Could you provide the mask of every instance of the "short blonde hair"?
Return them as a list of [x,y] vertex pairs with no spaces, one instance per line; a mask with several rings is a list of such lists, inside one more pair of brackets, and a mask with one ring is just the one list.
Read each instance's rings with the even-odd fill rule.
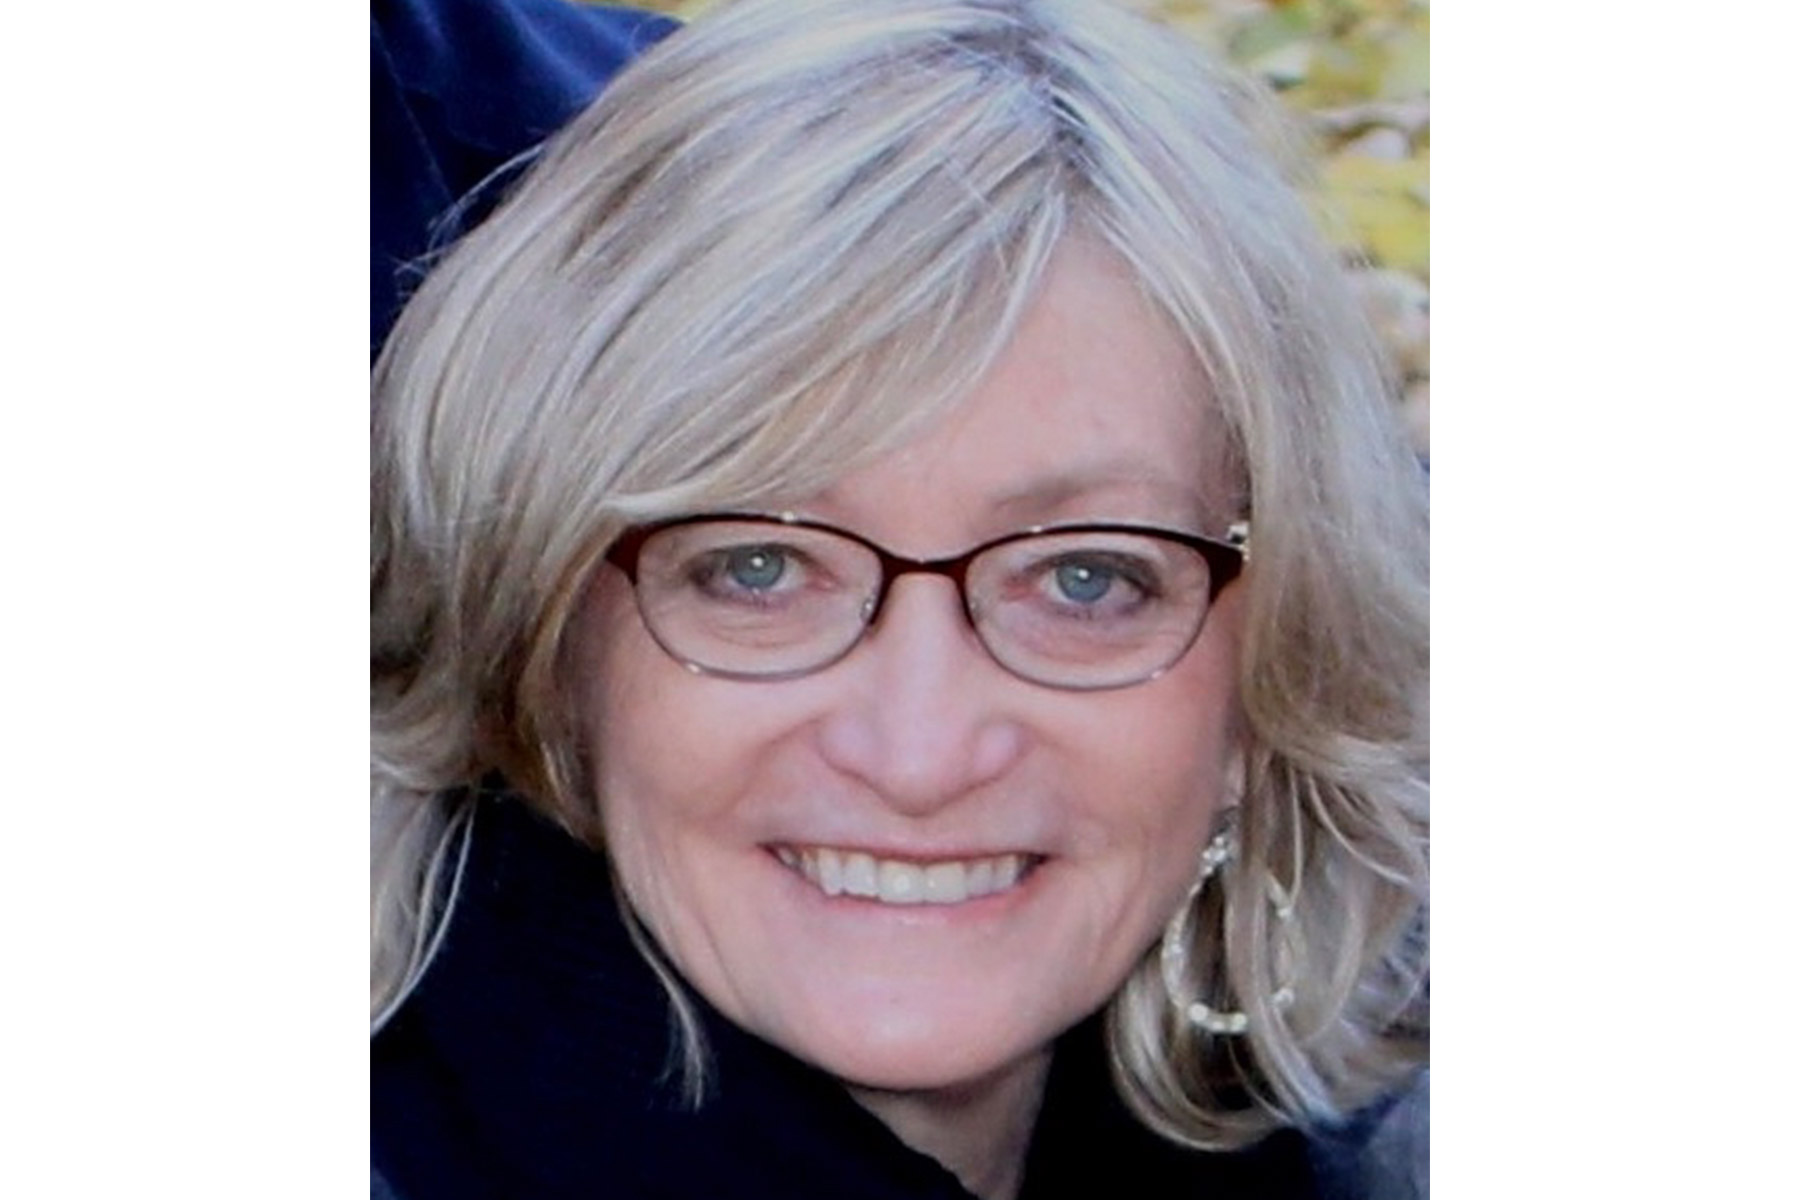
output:
[[[634,522],[812,489],[908,440],[964,396],[1006,345],[1061,240],[1085,235],[1116,252],[1189,344],[1229,435],[1245,515],[1254,515],[1254,562],[1245,576],[1241,854],[1208,892],[1189,959],[1200,994],[1229,999],[1252,1017],[1244,1040],[1202,1038],[1173,1014],[1152,951],[1114,999],[1107,1018],[1120,1093],[1148,1125],[1174,1140],[1212,1148],[1241,1144],[1278,1124],[1331,1119],[1389,1086],[1423,1057],[1428,774],[1427,544],[1422,481],[1398,434],[1377,350],[1269,139],[1281,124],[1259,95],[1171,33],[1099,0],[740,0],[649,51],[547,148],[512,198],[433,272],[402,316],[375,370],[373,431],[372,1006],[379,1027],[426,968],[454,889],[457,837],[479,780],[496,772],[579,839],[603,845],[558,668],[576,600],[610,542]],[[1269,881],[1292,893],[1293,918],[1273,920]]]

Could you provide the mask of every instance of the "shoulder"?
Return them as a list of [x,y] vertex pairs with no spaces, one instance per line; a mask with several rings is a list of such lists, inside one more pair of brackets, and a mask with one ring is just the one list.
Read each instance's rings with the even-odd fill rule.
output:
[[622,7],[573,3],[568,0],[375,0],[371,10],[373,45],[406,93],[429,97],[442,105],[456,135],[496,149],[510,148],[520,137],[540,138],[555,130],[634,56],[678,26],[670,17]]
[[1339,1126],[1309,1132],[1308,1153],[1320,1186],[1321,1200],[1429,1200],[1429,1070],[1420,1072],[1409,1086],[1366,1108]]
[[416,275],[411,266],[477,222],[498,196],[498,187],[481,187],[571,119],[636,55],[679,27],[670,17],[616,6],[572,3],[568,0],[373,0],[371,11],[371,352],[380,345]]
[[404,1200],[401,1196],[393,1190],[386,1178],[378,1168],[371,1168],[371,1200]]

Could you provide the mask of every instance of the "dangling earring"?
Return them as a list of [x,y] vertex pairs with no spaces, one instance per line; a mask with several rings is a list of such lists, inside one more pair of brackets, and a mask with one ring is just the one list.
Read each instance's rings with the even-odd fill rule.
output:
[[[1201,855],[1199,875],[1164,932],[1160,954],[1161,979],[1172,1003],[1186,1020],[1205,1033],[1217,1036],[1234,1036],[1246,1033],[1249,1026],[1248,1014],[1240,1010],[1215,1009],[1192,993],[1186,969],[1192,922],[1199,893],[1220,867],[1235,857],[1237,847],[1234,824],[1228,823],[1215,834]],[[1285,924],[1293,918],[1293,900],[1271,878],[1268,883],[1277,920]],[[1278,1009],[1291,1006],[1294,998],[1292,986],[1283,983],[1272,999]]]

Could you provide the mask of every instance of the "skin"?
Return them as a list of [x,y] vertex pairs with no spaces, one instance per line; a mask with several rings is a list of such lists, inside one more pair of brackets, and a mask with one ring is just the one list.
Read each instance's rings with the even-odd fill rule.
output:
[[[606,837],[631,904],[686,980],[738,1025],[839,1077],[906,1142],[937,1157],[984,1197],[1014,1196],[1054,1039],[1109,998],[1159,934],[1191,880],[1224,798],[1235,711],[1241,588],[1226,588],[1192,649],[1159,679],[1129,688],[1080,694],[1021,682],[990,660],[966,624],[949,580],[912,576],[898,582],[879,623],[847,658],[811,676],[776,683],[721,680],[688,672],[650,640],[621,573],[605,567],[590,590],[576,628],[580,715]],[[1184,350],[1109,255],[1074,241],[1062,248],[1017,340],[964,406],[916,442],[791,507],[919,557],[950,554],[991,536],[1046,522],[1139,521],[1218,535],[1230,520],[1203,389]],[[832,846],[916,861],[1026,852],[1039,864],[1012,890],[958,904],[904,907],[824,893],[774,856],[778,846]]]

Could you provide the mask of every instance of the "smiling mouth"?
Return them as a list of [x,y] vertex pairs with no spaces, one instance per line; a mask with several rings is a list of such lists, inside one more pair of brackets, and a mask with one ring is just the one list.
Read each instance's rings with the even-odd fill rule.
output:
[[776,846],[773,851],[779,861],[829,896],[849,895],[897,905],[956,904],[1013,889],[1041,860],[1035,856],[1013,853],[988,857],[920,862],[880,858],[864,852],[820,847]]

